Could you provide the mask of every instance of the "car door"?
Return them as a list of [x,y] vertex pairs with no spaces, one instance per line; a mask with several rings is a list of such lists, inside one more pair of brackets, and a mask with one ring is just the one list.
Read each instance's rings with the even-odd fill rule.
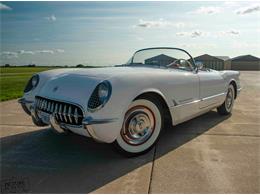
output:
[[168,91],[171,95],[172,101],[174,101],[175,106],[171,109],[172,115],[174,119],[175,124],[177,124],[192,118],[199,112],[199,102],[200,98],[199,93],[200,92],[199,87],[199,78],[197,73],[191,69],[178,69],[174,68],[168,70],[172,73],[171,85],[168,89]]
[[222,102],[224,95],[225,97],[225,90],[224,92],[225,87],[225,83],[223,78],[218,71],[213,70],[209,70],[203,69],[205,70],[199,70],[197,74],[198,74],[199,79],[200,101],[201,99],[199,106],[200,109],[207,109],[211,107],[213,107],[218,104]]

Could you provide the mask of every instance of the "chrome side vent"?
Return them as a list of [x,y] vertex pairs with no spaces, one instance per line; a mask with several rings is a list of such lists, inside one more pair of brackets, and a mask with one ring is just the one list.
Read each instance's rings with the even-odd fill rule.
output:
[[82,124],[83,116],[83,112],[80,107],[76,106],[76,105],[65,102],[55,101],[57,100],[52,100],[45,98],[37,96],[35,100],[35,104],[37,109],[39,110],[50,114],[54,114],[55,118],[58,122],[63,123],[75,125],[80,125]]

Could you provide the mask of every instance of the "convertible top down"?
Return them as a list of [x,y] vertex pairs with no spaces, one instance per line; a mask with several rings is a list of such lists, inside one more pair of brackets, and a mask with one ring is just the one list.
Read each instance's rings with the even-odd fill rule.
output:
[[51,125],[52,129],[60,133],[73,132],[80,135],[90,137],[100,142],[112,143],[123,153],[129,155],[136,155],[144,153],[151,149],[158,139],[166,120],[170,121],[173,126],[193,118],[216,108],[220,114],[226,115],[231,113],[234,102],[240,91],[239,72],[230,70],[220,71],[204,68],[202,64],[194,61],[191,55],[187,51],[177,48],[160,47],[138,50],[127,63],[119,66],[103,68],[70,68],[49,70],[33,75],[24,89],[24,95],[19,101],[27,114],[31,115],[33,122],[39,126]]

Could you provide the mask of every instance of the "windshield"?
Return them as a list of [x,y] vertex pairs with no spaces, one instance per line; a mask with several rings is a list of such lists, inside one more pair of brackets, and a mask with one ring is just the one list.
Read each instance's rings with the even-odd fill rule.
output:
[[193,60],[191,56],[186,52],[184,50],[172,48],[153,48],[149,49],[145,49],[137,51],[127,64],[129,65],[136,66],[153,66],[171,68],[181,69],[188,70],[193,70]]

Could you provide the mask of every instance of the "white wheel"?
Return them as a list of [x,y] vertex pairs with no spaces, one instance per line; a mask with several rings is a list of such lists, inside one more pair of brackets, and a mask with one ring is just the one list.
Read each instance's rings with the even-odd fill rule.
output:
[[116,144],[119,148],[119,149],[125,153],[134,155],[146,152],[153,146],[158,138],[162,128],[163,120],[161,112],[161,107],[160,103],[156,100],[150,99],[152,100],[144,99],[138,99],[133,102],[129,107],[127,112],[126,112],[122,128],[120,134],[116,140]]
[[235,94],[235,90],[233,85],[231,83],[228,88],[228,89],[225,101],[221,106],[217,108],[219,114],[224,115],[230,114],[232,111],[232,109],[234,104]]

